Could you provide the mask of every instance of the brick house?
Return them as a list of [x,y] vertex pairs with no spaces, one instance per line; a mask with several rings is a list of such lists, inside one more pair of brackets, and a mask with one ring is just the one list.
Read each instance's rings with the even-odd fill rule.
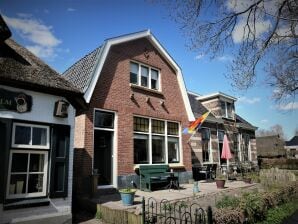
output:
[[79,107],[85,103],[81,92],[59,74],[26,49],[7,36],[4,40],[3,28],[5,23],[0,16],[0,103],[0,223],[14,223],[18,222],[29,223],[72,223],[72,183],[73,145],[75,114],[75,107]]
[[90,175],[98,173],[98,188],[119,188],[128,185],[133,181],[138,185],[138,177],[137,173],[139,164],[169,164],[171,168],[179,170],[181,182],[191,177],[191,149],[187,142],[189,135],[182,135],[181,130],[189,124],[189,120],[194,120],[182,75],[181,69],[150,31],[146,30],[106,40],[103,44],[71,66],[64,74],[66,78],[84,92],[84,97],[88,105],[88,110],[76,113],[75,148],[74,177],[74,185],[78,193],[87,192]]
[[226,163],[226,160],[220,158],[222,150],[224,133],[227,135],[230,145],[231,152],[233,157],[230,161],[230,164],[242,162],[252,162],[253,164],[257,164],[257,154],[255,134],[256,127],[252,125],[237,114],[236,114],[234,105],[237,99],[226,94],[220,92],[207,95],[200,95],[189,91],[188,94],[194,116],[199,117],[207,111],[211,111],[211,112],[197,133],[189,140],[192,148],[192,163],[195,165],[201,165],[205,163],[215,163],[219,166]]

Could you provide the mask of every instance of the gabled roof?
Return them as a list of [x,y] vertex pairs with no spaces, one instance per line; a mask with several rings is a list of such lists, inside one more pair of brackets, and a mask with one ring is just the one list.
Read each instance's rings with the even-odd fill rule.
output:
[[236,115],[236,126],[239,128],[254,130],[254,131],[258,129],[258,127],[254,126],[239,115],[237,113]]
[[[189,102],[190,102],[193,114],[194,114],[195,118],[197,118],[201,116],[209,110],[201,103],[200,99],[204,97],[204,96],[198,94],[190,91],[188,91]],[[240,115],[236,114],[236,126],[239,128],[241,128],[255,131],[257,128],[241,117]],[[211,113],[210,113],[206,120],[208,123],[208,121],[212,123],[224,123],[223,119],[221,118],[217,118]],[[229,96],[223,93],[219,92],[214,96],[219,96],[218,94],[227,96]],[[233,98],[237,100],[236,98],[230,96],[228,97]]]
[[67,97],[68,96],[75,96],[80,97],[83,102],[82,96],[82,92],[71,83],[64,78],[57,72],[50,67],[28,50],[15,42],[13,39],[8,39],[0,43],[0,84],[36,91],[47,93],[54,95],[63,96]]
[[[188,91],[188,95],[190,104],[195,118],[197,118],[201,116],[209,110],[204,106],[203,105],[198,99],[197,101],[198,94],[197,94],[193,92]],[[216,118],[211,112],[206,119],[206,122],[217,123],[223,123],[223,120],[220,118]]]
[[297,135],[295,136],[291,139],[292,140],[286,141],[286,146],[298,146],[298,136]]
[[172,67],[176,73],[180,89],[189,120],[194,120],[187,94],[181,70],[177,63],[173,59],[149,30],[138,32],[125,35],[105,40],[101,47],[96,49],[92,52],[84,57],[68,69],[64,74],[67,79],[79,88],[84,91],[84,97],[86,102],[89,103],[91,99],[94,90],[97,82],[101,74],[102,69],[109,52],[110,48],[114,45],[131,41],[143,38],[147,38],[150,42],[159,52]]

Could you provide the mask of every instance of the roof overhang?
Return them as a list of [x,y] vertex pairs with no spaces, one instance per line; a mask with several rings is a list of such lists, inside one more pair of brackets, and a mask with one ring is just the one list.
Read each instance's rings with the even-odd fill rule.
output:
[[147,38],[152,44],[166,60],[172,67],[176,72],[179,85],[182,95],[185,107],[189,120],[192,121],[195,119],[193,114],[191,108],[186,89],[181,69],[165,49],[159,42],[151,33],[150,30],[147,30],[139,32],[130,34],[109,39],[106,40],[103,45],[98,56],[95,68],[90,84],[85,92],[84,97],[87,103],[90,103],[91,98],[95,88],[97,82],[100,76],[102,69],[111,47],[115,45],[135,40],[143,38]]
[[218,92],[214,93],[206,95],[200,96],[195,99],[202,101],[203,101],[215,98],[221,98],[231,101],[235,101],[233,102],[237,101],[237,98],[231,96],[221,92]]

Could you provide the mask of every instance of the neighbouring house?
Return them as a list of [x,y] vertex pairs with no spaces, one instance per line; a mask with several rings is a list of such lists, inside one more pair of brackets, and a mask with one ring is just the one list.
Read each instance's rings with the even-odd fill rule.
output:
[[2,30],[4,23],[0,15],[0,34],[1,38],[0,43],[0,175],[0,223],[14,223],[18,222],[31,223],[72,223],[71,207],[72,203],[73,149],[75,110],[73,106],[80,107],[84,102],[81,91],[75,87],[55,71],[26,49],[7,36],[3,38],[2,32],[8,32]]
[[281,139],[279,135],[272,135],[270,136],[261,136],[256,138],[257,147],[258,151],[257,153],[259,158],[273,158],[286,157],[285,143],[283,139]]
[[231,152],[233,158],[229,160],[230,164],[237,164],[246,162],[250,162],[254,165],[257,165],[257,151],[255,133],[257,128],[245,120],[235,112],[235,106],[236,98],[220,92],[207,95],[200,95],[189,91],[188,95],[194,115],[197,118],[209,110],[211,112],[198,131],[190,140],[190,142],[192,149],[192,162],[194,166],[211,163],[215,163],[219,166],[226,165],[227,161],[221,158],[224,134],[226,134],[228,138]]
[[74,176],[74,185],[78,194],[90,193],[90,175],[98,176],[98,188],[119,188],[131,185],[132,181],[139,186],[138,168],[139,164],[168,164],[172,169],[180,171],[180,181],[187,180],[192,177],[191,149],[187,142],[189,135],[182,135],[182,127],[188,126],[190,120],[194,120],[182,75],[181,69],[165,49],[149,30],[139,32],[108,39],[100,46],[82,58],[64,72],[65,77],[82,91],[84,92],[84,97],[89,107],[87,111],[76,113]]
[[289,158],[298,158],[298,137],[297,135],[295,136],[290,140],[285,142],[285,147],[288,159]]

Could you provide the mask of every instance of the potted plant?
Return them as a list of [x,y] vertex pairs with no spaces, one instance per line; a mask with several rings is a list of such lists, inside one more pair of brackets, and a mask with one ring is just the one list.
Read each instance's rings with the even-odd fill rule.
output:
[[124,189],[120,189],[119,192],[121,196],[121,198],[123,205],[128,206],[129,206],[133,205],[135,193],[136,191],[136,189],[126,188],[122,188]]
[[216,185],[218,189],[223,189],[225,185],[226,177],[225,175],[218,175],[215,179]]

